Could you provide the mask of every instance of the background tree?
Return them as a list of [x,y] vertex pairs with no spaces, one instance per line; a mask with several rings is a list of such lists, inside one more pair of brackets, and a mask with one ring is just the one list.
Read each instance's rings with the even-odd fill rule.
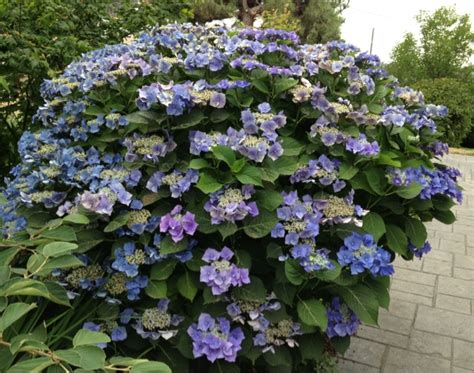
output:
[[39,96],[39,87],[43,79],[53,77],[68,64],[85,52],[109,44],[119,43],[124,37],[166,20],[187,20],[192,14],[184,0],[157,0],[153,1],[115,0],[11,0],[0,2],[0,134],[0,180],[17,161],[16,143],[20,134],[31,125],[32,116],[42,101]]
[[399,79],[402,84],[412,85],[423,92],[427,102],[446,105],[449,110],[449,116],[439,122],[443,135],[442,140],[453,146],[461,145],[466,137],[465,146],[474,146],[474,134],[472,130],[474,83],[472,66],[466,66],[473,52],[472,45],[474,38],[474,34],[471,30],[471,22],[468,14],[457,14],[454,8],[448,7],[441,7],[432,13],[422,12],[416,17],[420,27],[420,41],[411,33],[406,34],[402,42],[395,46],[392,52],[392,61],[386,68]]

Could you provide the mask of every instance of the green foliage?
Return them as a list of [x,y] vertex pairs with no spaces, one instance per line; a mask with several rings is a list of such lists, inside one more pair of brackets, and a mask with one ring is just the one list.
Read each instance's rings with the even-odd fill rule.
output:
[[472,124],[474,116],[474,79],[439,78],[433,80],[427,79],[416,82],[413,86],[424,94],[426,101],[445,105],[448,109],[448,116],[439,120],[437,123],[439,131],[442,133],[442,140],[452,146],[460,146],[466,136],[472,132]]

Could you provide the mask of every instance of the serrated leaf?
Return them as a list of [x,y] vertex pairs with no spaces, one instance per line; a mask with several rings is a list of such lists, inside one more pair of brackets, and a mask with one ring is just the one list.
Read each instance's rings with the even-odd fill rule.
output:
[[195,286],[195,282],[197,282],[197,279],[194,279],[192,274],[187,271],[179,277],[177,283],[177,288],[180,294],[185,298],[191,301],[192,302],[197,293],[197,287]]
[[397,253],[401,255],[406,255],[407,251],[408,241],[406,236],[403,230],[397,226],[389,223],[386,227],[386,234],[387,244],[390,249]]
[[239,181],[243,184],[249,184],[253,185],[262,186],[262,181],[261,174],[260,170],[256,167],[248,165],[246,165],[238,172],[240,173],[234,174],[238,181]]
[[177,262],[174,260],[167,259],[167,260],[153,264],[150,271],[150,279],[153,280],[164,280],[170,277],[173,272]]
[[50,257],[57,257],[70,253],[79,247],[78,246],[78,245],[73,243],[65,242],[53,242],[44,246],[42,250],[42,254],[45,256]]
[[174,242],[171,238],[170,236],[166,236],[163,240],[161,240],[159,247],[159,251],[161,255],[164,255],[173,254],[184,250],[187,249],[188,244],[188,240],[189,239],[185,238],[178,242]]
[[412,182],[408,187],[401,188],[396,191],[396,194],[403,198],[408,199],[412,199],[418,196],[423,189],[422,185],[416,182]]
[[327,312],[325,307],[322,302],[316,299],[300,300],[297,305],[297,310],[299,318],[302,322],[308,325],[313,326],[318,326],[324,331],[326,330],[328,321],[327,316]]
[[223,186],[224,185],[217,181],[214,177],[207,173],[201,173],[200,176],[198,183],[197,182],[196,187],[206,194],[212,193],[217,191],[223,187]]
[[224,161],[230,168],[236,160],[236,157],[234,152],[231,148],[224,146],[217,145],[213,147],[212,147],[211,151],[215,158],[219,160]]
[[86,345],[95,345],[101,343],[107,343],[111,341],[110,337],[106,334],[101,332],[97,332],[85,329],[80,329],[75,335],[72,342],[74,347]]
[[145,292],[150,298],[155,299],[161,299],[166,298],[167,294],[167,285],[166,281],[151,280],[150,282],[149,280],[147,287],[145,288]]
[[344,301],[347,305],[359,318],[363,322],[369,324],[376,325],[378,317],[378,302],[372,290],[364,285],[359,284],[352,287],[339,287],[334,291],[338,294],[341,295]]
[[405,221],[405,232],[412,244],[419,248],[423,246],[427,238],[427,232],[424,224],[419,220],[414,218],[408,217]]
[[294,285],[300,285],[304,282],[304,278],[301,272],[301,266],[294,260],[286,260],[284,264],[284,267],[285,275],[289,282]]
[[197,159],[192,159],[189,164],[188,167],[192,169],[197,169],[197,170],[211,167],[211,165],[206,160],[199,158]]
[[363,217],[363,229],[374,237],[375,241],[378,241],[383,235],[386,231],[385,224],[382,217],[378,214],[374,212],[371,212]]
[[104,232],[108,233],[116,230],[127,224],[130,218],[130,214],[127,212],[119,215],[116,218],[109,222],[109,224],[104,228]]
[[244,231],[249,237],[254,238],[261,238],[267,236],[278,222],[278,219],[275,213],[269,211],[264,209],[259,209],[259,215],[255,217],[247,217],[244,221]]
[[340,179],[345,180],[349,180],[357,174],[359,170],[358,168],[347,163],[342,163],[339,167],[338,175]]
[[278,192],[274,190],[258,190],[255,195],[255,199],[258,205],[264,208],[269,211],[273,211],[277,208],[283,203],[283,199],[282,195]]

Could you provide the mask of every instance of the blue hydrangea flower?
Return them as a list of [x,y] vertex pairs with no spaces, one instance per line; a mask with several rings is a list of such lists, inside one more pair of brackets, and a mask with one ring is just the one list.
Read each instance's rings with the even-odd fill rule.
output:
[[335,264],[330,261],[329,256],[329,250],[325,249],[315,249],[314,245],[310,244],[298,244],[293,247],[290,251],[292,258],[297,259],[306,272],[310,272],[322,270],[331,270],[335,269]]
[[362,273],[368,269],[373,276],[385,276],[392,275],[394,271],[393,267],[390,263],[391,259],[390,253],[378,246],[370,234],[361,234],[354,232],[344,239],[344,244],[337,253],[338,261],[343,266],[350,266],[351,274],[356,275]]
[[296,323],[289,319],[282,320],[277,323],[272,323],[263,316],[260,316],[253,325],[253,329],[256,333],[253,339],[253,344],[256,346],[263,347],[262,352],[264,353],[268,351],[275,353],[275,347],[279,346],[286,345],[292,348],[299,345],[293,337],[303,334],[300,328],[300,324]]
[[342,337],[354,335],[357,331],[360,324],[360,321],[352,310],[348,308],[345,303],[341,303],[338,297],[334,297],[330,305],[327,309],[328,325],[326,330],[326,334],[329,338],[338,337]]
[[112,263],[112,268],[120,272],[124,273],[129,277],[136,277],[139,273],[139,269],[141,265],[149,265],[155,263],[157,259],[157,253],[155,249],[148,246],[146,246],[142,249],[138,248],[134,242],[126,242],[123,246],[115,250],[115,259]]
[[160,187],[164,185],[169,187],[171,193],[171,197],[176,198],[180,197],[187,191],[191,188],[191,185],[197,183],[199,176],[198,170],[190,169],[184,173],[178,170],[173,171],[167,175],[165,173],[157,171],[153,174],[149,180],[146,185],[147,189],[153,192],[157,192]]
[[241,350],[241,344],[245,337],[241,328],[237,328],[231,329],[230,321],[222,317],[214,318],[206,313],[202,313],[199,317],[197,324],[192,324],[187,330],[188,335],[191,337],[193,346],[193,354],[196,359],[204,355],[210,362],[214,362],[219,359],[223,359],[229,362],[236,362],[237,352]]
[[414,245],[410,242],[409,241],[408,248],[416,257],[417,257],[421,259],[423,256],[430,252],[432,248],[429,242],[427,241],[422,245],[424,246],[419,247],[419,248]]

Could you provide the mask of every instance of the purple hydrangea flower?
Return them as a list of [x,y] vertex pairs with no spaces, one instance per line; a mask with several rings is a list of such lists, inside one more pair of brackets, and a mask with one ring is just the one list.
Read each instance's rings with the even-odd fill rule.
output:
[[178,170],[173,170],[170,174],[166,175],[165,173],[157,171],[150,178],[146,185],[146,188],[151,191],[156,193],[161,186],[165,185],[169,187],[171,193],[171,197],[175,198],[179,198],[186,192],[190,189],[191,185],[197,183],[199,176],[198,170],[190,169],[184,173]]
[[289,319],[285,319],[273,324],[263,316],[260,316],[253,324],[253,330],[257,332],[253,339],[253,345],[263,347],[263,352],[272,351],[270,352],[275,353],[275,347],[279,346],[286,345],[292,348],[299,345],[294,338],[295,336],[303,334],[300,329],[300,324],[296,323]]
[[204,206],[205,210],[210,213],[212,224],[219,224],[225,222],[225,221],[234,222],[242,220],[249,215],[253,217],[258,215],[259,211],[255,202],[247,202],[255,192],[253,185],[244,185],[241,189],[226,187],[214,193],[210,193],[210,198]]
[[153,135],[146,137],[142,137],[134,133],[134,136],[123,141],[123,145],[127,148],[127,153],[125,156],[125,161],[132,162],[142,159],[146,161],[151,161],[155,163],[159,162],[159,158],[165,157],[167,154],[175,149],[177,145],[170,136],[166,135],[166,136]]
[[343,198],[331,195],[323,199],[316,200],[316,205],[323,215],[321,219],[321,224],[349,224],[351,223],[359,227],[363,226],[360,218],[368,213],[368,210],[363,210],[362,207],[353,203],[353,198],[356,191],[352,190]]
[[181,205],[176,205],[171,212],[162,217],[160,223],[160,232],[164,233],[167,232],[170,234],[171,238],[174,242],[178,242],[182,240],[185,234],[192,236],[195,232],[198,226],[195,220],[195,215],[188,211],[184,215],[180,213],[183,209]]
[[373,276],[386,276],[394,274],[394,269],[391,263],[391,256],[389,252],[378,246],[370,234],[361,234],[354,232],[352,234],[344,239],[344,244],[337,253],[338,261],[343,266],[350,266],[351,274],[356,275],[362,273],[368,269]]
[[249,270],[245,268],[240,268],[230,262],[230,261],[234,254],[228,247],[224,247],[220,252],[212,248],[208,248],[205,252],[202,258],[203,261],[210,264],[200,268],[200,281],[207,284],[211,289],[213,295],[220,295],[228,291],[232,287],[238,287],[250,283]]
[[129,277],[136,277],[139,273],[139,269],[141,265],[150,265],[156,262],[157,257],[157,253],[155,249],[147,246],[143,249],[137,248],[135,242],[126,242],[123,246],[115,250],[115,260],[112,262],[111,267],[116,270],[124,273]]
[[424,246],[419,247],[419,248],[414,245],[410,242],[409,241],[408,249],[417,257],[421,259],[423,256],[430,252],[432,248],[429,242],[427,241],[422,245]]
[[342,337],[354,335],[357,331],[360,324],[359,320],[353,311],[349,309],[345,303],[341,303],[338,297],[334,297],[330,305],[327,309],[328,325],[326,330],[326,334],[329,338],[338,337]]
[[237,352],[241,350],[241,345],[245,337],[241,328],[237,328],[231,329],[230,321],[222,317],[214,318],[210,315],[206,313],[202,313],[199,317],[198,322],[190,326],[187,331],[193,342],[193,354],[196,359],[204,355],[210,362],[214,362],[219,359],[223,359],[229,362],[236,362]]
[[264,312],[270,312],[279,310],[281,308],[281,304],[276,298],[275,294],[273,293],[266,297],[266,301],[262,303],[258,301],[252,301],[246,300],[236,299],[226,307],[227,312],[232,319],[232,320],[240,323],[245,325],[245,322],[253,328],[256,328],[258,323],[257,319],[264,315]]
[[299,244],[294,246],[291,250],[291,257],[298,260],[300,265],[303,267],[306,272],[310,272],[322,270],[331,270],[335,269],[335,264],[329,260],[329,250],[325,249],[320,249],[316,250],[313,244]]

